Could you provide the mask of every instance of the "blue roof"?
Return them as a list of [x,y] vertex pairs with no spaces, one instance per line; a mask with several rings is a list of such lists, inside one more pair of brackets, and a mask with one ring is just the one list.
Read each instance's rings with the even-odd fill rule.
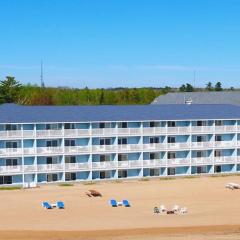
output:
[[68,122],[115,121],[136,121],[159,120],[175,120],[220,119],[240,119],[240,107],[232,105],[213,104],[183,105],[179,104],[159,105],[111,105],[89,106],[27,106],[12,104],[2,104],[0,107],[0,123],[21,123]]

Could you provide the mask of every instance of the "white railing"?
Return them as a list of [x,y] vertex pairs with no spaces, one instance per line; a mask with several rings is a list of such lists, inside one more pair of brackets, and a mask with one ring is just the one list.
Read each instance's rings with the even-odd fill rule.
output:
[[42,172],[53,171],[62,171],[64,169],[64,165],[62,164],[40,164],[38,165],[37,166],[37,170]]
[[117,166],[117,162],[115,161],[106,161],[102,162],[92,162],[92,168],[95,169],[99,169],[97,168],[103,169],[107,169],[116,168]]
[[237,145],[237,141],[236,143],[233,139],[233,141],[215,141],[214,143],[214,147],[233,147]]
[[90,170],[91,168],[91,163],[85,162],[87,163],[65,163],[65,167],[66,171],[71,170]]
[[142,131],[141,132],[141,128],[118,128],[117,130],[119,135],[141,135]]
[[235,156],[236,157],[230,156],[224,156],[220,157],[215,157],[214,159],[214,163],[233,163],[237,161],[237,157]]
[[36,148],[37,154],[54,154],[63,153],[63,148],[61,147],[38,147]]
[[107,152],[116,151],[118,146],[116,145],[92,145],[92,151],[99,152]]
[[90,152],[90,146],[86,145],[88,146],[65,146],[64,151],[66,153],[79,153],[86,152]]
[[233,132],[237,131],[237,126],[235,125],[225,125],[223,126],[215,126],[215,132]]
[[184,158],[177,158],[173,159],[169,159],[167,160],[168,166],[172,166],[171,165],[173,166],[178,165],[189,165],[190,163],[190,159]]
[[40,138],[49,137],[62,137],[63,135],[63,131],[61,130],[37,130],[36,133],[36,137]]
[[183,134],[190,133],[191,129],[190,127],[167,127],[167,133],[170,134]]
[[22,136],[22,130],[15,130],[11,131],[0,131],[0,138],[21,138]]
[[166,149],[166,144],[164,143],[150,143],[148,144],[143,144],[143,149],[144,151],[155,150],[162,150]]
[[3,148],[1,149],[0,150],[0,156],[12,156],[21,155],[22,153],[22,148]]
[[117,131],[117,129],[115,128],[93,128],[92,131],[92,135],[98,135],[102,136],[109,135],[116,135]]
[[197,165],[200,164],[198,165],[205,164],[213,164],[213,159],[209,157],[202,157],[198,158],[193,158],[192,157],[191,162],[193,165]]
[[89,136],[90,134],[90,129],[64,129],[64,136],[66,137],[70,137],[72,138],[82,136]]
[[191,142],[191,147],[194,148],[212,148],[214,146],[214,142],[210,141],[205,141],[207,142]]
[[35,154],[35,149],[33,148],[23,148],[23,154],[28,155]]
[[140,144],[125,144],[121,145],[118,145],[118,151],[122,151],[120,152],[127,151],[138,151],[142,149],[142,145]]
[[190,148],[190,143],[186,142],[183,142],[179,143],[167,143],[167,148],[170,149],[183,149]]
[[208,133],[214,132],[214,126],[192,126],[191,129],[192,132],[195,133],[206,133],[210,132]]
[[37,170],[37,165],[25,165],[23,166],[24,172],[36,172]]
[[0,172],[1,174],[16,173],[21,173],[22,171],[22,165],[17,165],[15,166],[1,166],[0,168]]
[[131,168],[138,167],[142,167],[143,163],[142,160],[132,160],[130,161],[118,161],[118,167],[121,168]]
[[23,130],[22,133],[23,138],[34,138],[35,136],[35,131],[33,130]]
[[167,130],[166,131],[166,127],[145,127],[147,128],[143,128],[143,134],[145,135],[149,135],[162,134],[166,134]]
[[149,160],[143,160],[143,166],[146,167],[155,167],[166,166],[166,160],[164,159],[153,159]]

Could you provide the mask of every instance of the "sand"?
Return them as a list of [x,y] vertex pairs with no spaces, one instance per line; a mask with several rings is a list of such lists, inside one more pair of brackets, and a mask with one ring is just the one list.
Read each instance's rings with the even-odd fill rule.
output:
[[[47,239],[51,240],[70,239],[135,239],[197,239],[217,239],[240,239],[240,190],[229,190],[224,187],[226,183],[231,182],[240,183],[240,176],[222,177],[180,178],[172,180],[163,180],[155,179],[148,181],[140,181],[136,180],[119,182],[103,182],[91,185],[78,184],[68,187],[64,187],[56,185],[45,185],[35,189],[0,191],[0,239]],[[175,205],[186,206],[189,210],[186,215],[158,215],[153,213],[153,208],[162,204],[170,209]],[[65,201],[66,210],[53,209],[49,210],[43,209],[41,205],[42,200],[54,203],[59,200]],[[107,202],[112,198],[119,200],[128,199],[133,206],[130,208],[121,207],[111,208]],[[88,189],[96,189],[104,195],[100,198],[89,198],[84,194]]]

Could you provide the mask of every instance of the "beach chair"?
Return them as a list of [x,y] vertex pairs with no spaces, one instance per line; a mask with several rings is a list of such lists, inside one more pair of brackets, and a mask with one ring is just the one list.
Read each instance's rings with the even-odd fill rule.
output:
[[182,207],[181,209],[180,207],[179,213],[182,214],[186,214],[188,211],[186,207]]
[[42,206],[47,209],[52,209],[52,206],[47,202],[42,202]]
[[130,204],[128,200],[123,200],[122,203],[125,207],[130,207]]
[[116,200],[112,199],[110,201],[110,205],[113,207],[117,207],[118,205]]
[[60,209],[64,209],[65,207],[64,202],[60,201],[59,200],[56,204],[57,208]]
[[178,212],[180,208],[178,205],[174,205],[172,209],[174,212]]
[[231,189],[232,190],[236,189],[240,189],[240,184],[234,183],[229,183],[224,187]]
[[155,214],[159,214],[160,212],[158,208],[159,207],[154,207],[154,212]]
[[160,213],[163,213],[167,211],[167,210],[164,205],[161,205],[159,209]]

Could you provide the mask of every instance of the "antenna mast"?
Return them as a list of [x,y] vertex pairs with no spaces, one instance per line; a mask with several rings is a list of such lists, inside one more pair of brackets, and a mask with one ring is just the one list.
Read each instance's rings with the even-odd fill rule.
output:
[[43,61],[41,61],[41,76],[40,74],[41,87],[44,88],[45,87],[43,79]]

